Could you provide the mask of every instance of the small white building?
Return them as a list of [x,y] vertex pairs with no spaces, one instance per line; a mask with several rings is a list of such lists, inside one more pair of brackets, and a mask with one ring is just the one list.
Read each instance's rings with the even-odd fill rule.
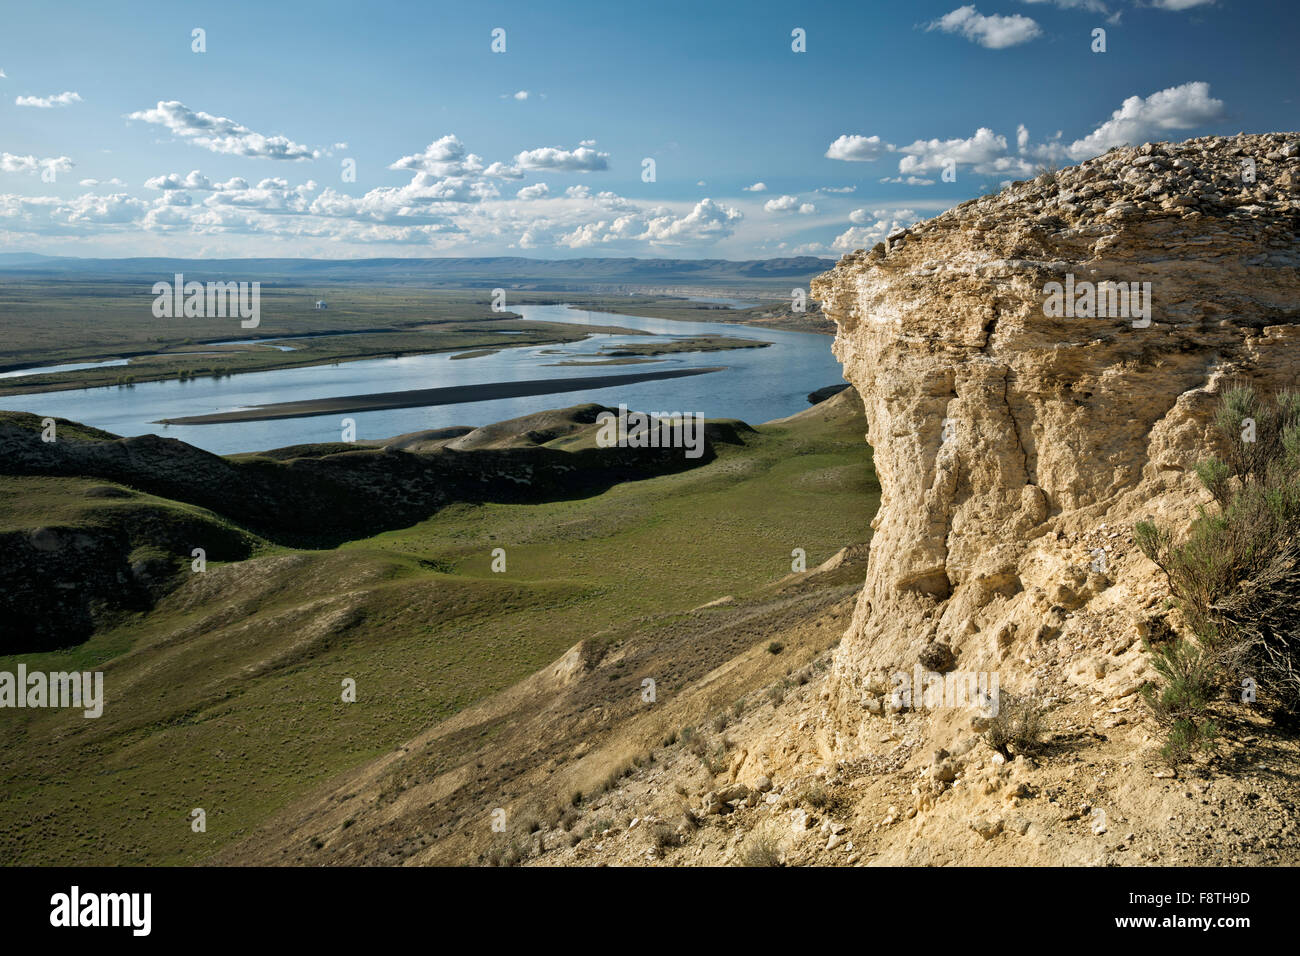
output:
[[323,300],[318,300],[315,304],[315,311],[323,311],[328,309],[328,304]]

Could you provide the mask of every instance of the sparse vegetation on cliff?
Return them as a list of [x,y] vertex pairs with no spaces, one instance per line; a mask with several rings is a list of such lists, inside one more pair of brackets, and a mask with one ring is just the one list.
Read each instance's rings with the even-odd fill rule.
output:
[[1172,533],[1149,522],[1139,523],[1134,531],[1139,548],[1162,569],[1193,640],[1180,638],[1152,650],[1154,666],[1165,682],[1163,690],[1147,692],[1155,716],[1171,728],[1166,757],[1183,761],[1213,738],[1214,728],[1203,716],[1220,686],[1238,690],[1246,701],[1256,687],[1281,708],[1293,711],[1300,703],[1300,456],[1300,394],[1284,390],[1267,402],[1249,385],[1238,385],[1224,392],[1212,425],[1223,454],[1200,463],[1196,473],[1215,500],[1216,511],[1202,510],[1185,542],[1175,543]]

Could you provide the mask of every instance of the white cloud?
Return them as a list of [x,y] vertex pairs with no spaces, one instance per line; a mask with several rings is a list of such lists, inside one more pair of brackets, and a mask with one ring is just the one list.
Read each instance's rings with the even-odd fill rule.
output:
[[215,153],[283,160],[303,160],[320,158],[322,151],[296,143],[283,136],[264,136],[230,119],[192,110],[179,101],[159,101],[155,108],[129,114],[127,118],[166,127],[177,137]]
[[[296,185],[281,176],[266,177],[253,185],[239,176],[219,183],[198,170],[154,176],[146,182],[155,195],[145,200],[120,193],[65,199],[53,196],[0,195],[0,231],[12,237],[26,235],[39,248],[39,238],[94,237],[111,250],[197,251],[201,255],[248,253],[253,247],[271,254],[330,255],[330,250],[384,244],[421,254],[471,254],[471,248],[500,253],[507,249],[600,247],[618,254],[644,254],[648,249],[706,247],[733,236],[745,220],[741,211],[711,199],[647,207],[614,192],[573,186],[556,195],[543,183],[522,186],[503,198],[484,161],[472,155],[456,137],[447,137],[393,164],[410,174],[407,185],[376,187],[356,196],[309,181]],[[42,159],[0,154],[0,168],[39,173]],[[166,244],[150,246],[145,234],[166,238]],[[108,185],[88,178],[87,185]],[[595,149],[585,141],[577,149]],[[65,157],[60,168],[72,166]]]
[[91,178],[81,180],[79,184],[83,187],[112,186],[121,187],[127,184],[120,179],[116,178],[101,181],[101,180]]
[[422,152],[402,157],[391,164],[388,168],[394,170],[405,170],[423,172],[436,176],[463,175],[467,173],[481,172],[483,168],[481,160],[468,153],[463,143],[452,133],[430,143]]
[[[585,223],[554,239],[555,244],[575,248],[618,242],[644,242],[653,245],[676,246],[715,241],[731,235],[735,226],[743,217],[739,210],[721,205],[710,199],[702,199],[685,215],[678,215],[664,206],[641,213],[632,212],[614,218]],[[527,233],[528,242],[533,243],[545,232],[535,227]]]
[[787,195],[768,200],[764,205],[765,212],[774,213],[796,212],[805,215],[815,213],[815,205],[808,203],[801,203],[797,196]]
[[57,106],[65,106],[80,102],[82,98],[78,93],[70,91],[45,97],[25,96],[18,96],[15,101],[16,105],[48,109]]
[[743,187],[743,191],[756,192],[765,192],[768,188],[766,184],[760,181],[749,186]]
[[607,170],[609,154],[597,151],[591,148],[595,141],[588,140],[572,151],[551,147],[544,147],[520,152],[515,158],[515,164],[524,169],[545,169],[563,171],[583,172]]
[[3,69],[0,69],[0,79],[4,79],[7,78],[7,75]]
[[1028,42],[1043,34],[1041,29],[1034,19],[1017,14],[1009,15],[981,15],[974,5],[966,5],[952,11],[927,25],[927,31],[938,29],[946,33],[957,33],[988,49],[1003,49]]
[[1007,142],[1005,137],[995,134],[989,128],[979,128],[971,138],[942,140],[918,140],[907,146],[900,147],[899,151],[907,154],[899,162],[899,173],[903,175],[913,174],[942,169],[951,162],[957,165],[973,166],[977,172],[989,172],[1007,152]]
[[[849,251],[862,248],[870,248],[896,229],[911,226],[921,219],[912,209],[881,209],[872,211],[871,215],[877,217],[870,225],[862,225],[850,228],[833,240],[831,247],[837,251]],[[868,222],[867,217],[853,218],[859,213],[866,213],[866,210],[857,210],[850,216],[853,222]]]
[[507,180],[516,180],[521,179],[525,176],[522,171],[516,167],[498,161],[492,163],[482,171],[482,177],[489,178]]
[[31,197],[9,194],[0,196],[0,222],[7,221],[9,228],[33,234],[84,234],[88,226],[109,229],[138,222],[148,208],[148,203],[125,194],[101,196],[88,193],[72,199],[62,199],[55,197]]
[[530,95],[529,91],[525,90],[520,90],[511,95],[517,101],[526,101]]
[[876,160],[887,151],[892,151],[894,147],[882,141],[880,137],[875,135],[869,137],[845,134],[836,139],[828,148],[825,154],[826,158],[845,161],[862,162]]
[[70,201],[65,207],[68,223],[101,223],[124,224],[135,221],[147,209],[148,203],[125,194],[118,193],[105,196],[87,194]]
[[1157,8],[1169,11],[1181,11],[1210,4],[1215,0],[1153,0],[1153,6]]
[[910,176],[904,177],[901,176],[897,177],[884,177],[878,181],[885,184],[900,184],[916,186],[926,186],[935,184],[936,180],[923,177]]
[[1224,103],[1209,96],[1209,83],[1198,81],[1164,89],[1144,98],[1136,95],[1127,98],[1108,120],[1086,137],[1072,142],[1066,152],[1074,160],[1084,160],[1100,154],[1115,146],[1135,144],[1163,131],[1188,129],[1203,125],[1220,117],[1223,112]]
[[850,194],[856,192],[856,186],[844,186],[842,187],[818,187],[814,192],[829,194]]
[[876,220],[895,220],[913,222],[917,220],[917,213],[910,208],[896,209],[889,208],[869,210],[862,208],[851,211],[849,219],[851,223],[861,225]]
[[183,177],[178,174],[170,174],[149,178],[144,184],[146,188],[168,191],[173,190],[210,190],[214,188],[210,180],[198,170],[194,170]]
[[69,171],[75,164],[66,156],[46,158],[39,158],[32,155],[20,156],[5,152],[0,154],[0,172],[15,172],[33,174],[46,169],[52,169],[55,173]]
[[678,218],[666,213],[656,216],[647,223],[645,238],[653,243],[674,245],[706,239],[714,240],[731,234],[736,223],[743,219],[742,213],[735,208],[723,206],[707,198],[698,202],[688,215]]

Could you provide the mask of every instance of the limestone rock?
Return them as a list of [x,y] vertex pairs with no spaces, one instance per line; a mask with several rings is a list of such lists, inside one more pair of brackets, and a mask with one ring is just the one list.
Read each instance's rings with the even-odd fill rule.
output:
[[[1080,616],[1102,608],[1123,609],[1122,627],[1164,587],[1158,572],[1130,542],[1133,523],[1151,517],[1176,530],[1184,530],[1208,498],[1191,469],[1213,449],[1209,423],[1221,388],[1234,378],[1248,378],[1262,393],[1293,385],[1300,359],[1299,136],[1280,134],[1222,136],[1112,150],[1083,164],[964,203],[869,251],[854,251],[812,283],[812,292],[838,327],[834,351],[864,402],[882,494],[865,582],[852,623],[836,653],[827,720],[838,727],[856,727],[872,675],[912,668],[919,639],[959,653],[963,671],[992,671],[1025,659],[1040,642],[1059,640]],[[1053,317],[1045,307],[1050,282],[1065,284],[1151,283],[1149,325],[1135,312],[1089,317]],[[1104,665],[1089,664],[1077,673],[1084,682],[1113,681]],[[1003,687],[1029,679],[1003,668]],[[1242,175],[1246,159],[1254,160],[1255,178]]]

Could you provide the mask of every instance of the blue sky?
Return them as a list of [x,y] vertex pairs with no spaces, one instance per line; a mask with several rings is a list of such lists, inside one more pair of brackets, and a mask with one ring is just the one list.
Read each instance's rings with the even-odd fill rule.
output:
[[[411,3],[130,3],[129,14],[101,2],[9,4],[0,39],[0,250],[72,255],[301,256],[349,257],[453,255],[759,257],[804,254],[831,256],[876,242],[893,224],[925,217],[1047,164],[1067,165],[1126,141],[1298,129],[1295,64],[1300,5],[1286,0],[1010,0],[886,2]],[[493,29],[505,29],[505,53],[491,50]],[[796,27],[806,32],[806,52],[791,49]],[[1092,52],[1096,28],[1105,29],[1106,52]],[[193,52],[195,28],[205,30],[206,52]],[[646,158],[655,160],[654,181],[642,179]]]

